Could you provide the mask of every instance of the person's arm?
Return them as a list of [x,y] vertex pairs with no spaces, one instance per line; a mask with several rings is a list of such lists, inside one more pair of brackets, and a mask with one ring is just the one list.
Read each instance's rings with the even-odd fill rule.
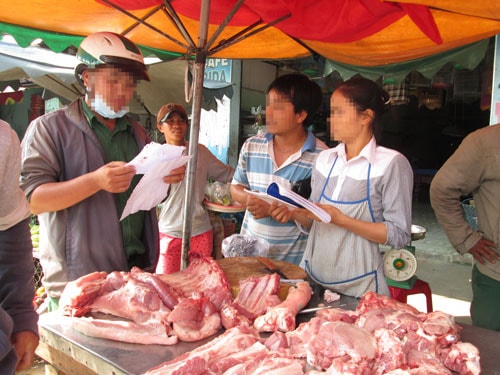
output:
[[243,190],[249,186],[249,182],[247,176],[246,168],[247,142],[245,142],[241,148],[238,163],[233,175],[233,179],[230,186],[230,191],[233,201],[234,201],[242,205],[246,205],[248,196],[248,194]]
[[113,193],[119,193],[127,190],[135,173],[135,168],[132,166],[127,166],[125,162],[111,162],[94,171],[67,181],[46,183],[39,186],[32,193],[30,199],[30,207],[32,214],[37,215],[44,212],[49,212],[63,210],[76,204],[91,196],[100,190],[104,190]]
[[37,347],[39,342],[39,338],[31,331],[22,331],[16,333],[12,335],[12,343],[14,347],[17,354],[18,360],[16,371],[24,370],[29,368],[33,365],[35,356],[35,351]]
[[272,216],[272,212],[273,208],[277,207],[278,203],[276,202],[271,205],[265,201],[245,192],[245,187],[241,185],[233,184],[230,187],[231,197],[232,195],[233,200],[242,205],[246,205],[247,209],[252,215],[256,219],[260,219]]
[[284,205],[280,205],[273,203],[270,208],[271,215],[277,222],[285,223],[292,220],[306,229],[306,230],[311,228],[313,220],[321,221],[313,215],[306,209],[301,209],[299,208],[295,209],[291,209]]
[[244,191],[245,187],[243,185],[235,184],[231,184],[230,187],[230,191],[232,199],[239,204],[244,205],[246,205],[248,195],[249,194]]
[[[104,190],[111,193],[121,193],[128,189],[135,174],[135,167],[129,166],[124,162],[117,161],[109,163],[94,171],[67,181],[46,183],[41,185],[36,188],[31,195],[30,202],[31,213],[37,215],[44,212],[50,212],[62,210],[72,206],[91,196],[101,190]],[[163,178],[163,182],[169,184],[179,183],[185,176],[186,166],[181,166],[171,171],[169,175]]]
[[479,241],[468,251],[476,260],[482,264],[486,264],[486,262],[494,263],[498,260],[500,260],[500,255],[495,250],[495,245],[493,241],[488,240],[483,237],[481,237]]
[[[219,181],[224,183],[228,183],[232,180],[235,170],[236,169],[231,166],[220,161],[217,157],[215,157],[205,146],[201,145],[206,151],[202,154],[199,148],[199,153],[204,156],[206,156],[206,160],[204,162],[207,166],[208,177],[216,181]],[[200,160],[197,161],[200,162]]]
[[411,240],[412,208],[413,176],[413,171],[411,166],[406,157],[401,154],[397,154],[391,161],[382,175],[381,198],[382,217],[375,220],[383,222],[386,227],[386,233],[387,237],[385,242],[379,243],[396,248],[401,248],[410,244]]
[[439,170],[432,180],[430,188],[430,197],[431,205],[438,221],[443,228],[449,240],[456,250],[462,254],[467,252],[481,239],[481,235],[472,228],[465,219],[460,199],[462,195],[467,195],[474,191],[480,186],[483,160],[482,159],[481,144],[471,134],[462,141],[458,148]]

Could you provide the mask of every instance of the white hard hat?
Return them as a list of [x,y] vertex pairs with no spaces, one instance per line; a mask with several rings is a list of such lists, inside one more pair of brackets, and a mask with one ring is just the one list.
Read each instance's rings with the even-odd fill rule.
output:
[[76,67],[77,74],[88,68],[92,68],[99,65],[107,64],[116,65],[126,70],[136,73],[138,78],[150,81],[149,77],[143,56],[138,48],[132,41],[121,35],[110,32],[99,32],[88,36],[82,41],[78,49],[76,56],[82,63]]

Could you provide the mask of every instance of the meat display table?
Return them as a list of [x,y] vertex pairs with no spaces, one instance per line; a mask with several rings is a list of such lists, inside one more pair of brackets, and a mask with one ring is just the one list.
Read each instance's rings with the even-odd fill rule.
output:
[[[129,375],[139,375],[151,368],[191,350],[212,340],[214,336],[193,343],[181,342],[172,346],[132,344],[108,340],[89,337],[78,332],[71,327],[71,317],[62,316],[58,311],[41,315],[39,321],[40,344],[37,350],[38,355],[59,370],[69,375],[93,375],[98,374]],[[330,305],[351,310],[356,308],[358,300],[354,298],[343,296],[340,301],[335,302]],[[310,319],[315,314],[302,314],[297,317],[297,323]],[[318,292],[315,294],[308,307],[317,306],[317,300]]]
[[[41,315],[39,322],[40,343],[36,354],[66,374],[83,375],[105,374],[124,375],[138,375],[153,367],[206,343],[214,338],[214,336],[192,343],[181,342],[171,346],[131,344],[89,337],[81,334],[71,328],[71,318],[62,316],[56,312]],[[491,331],[463,324],[462,341],[469,342],[475,345],[480,350],[482,373],[490,375],[500,374],[500,363],[498,359],[500,355],[500,332]],[[342,296],[340,300],[330,305],[353,311],[357,305],[357,300],[353,298]],[[315,314],[304,314],[298,316],[297,322],[305,321],[311,318]]]
[[61,316],[58,312],[41,314],[39,321],[40,344],[35,353],[59,370],[69,375],[84,375],[107,374],[120,375],[125,374],[138,375],[153,367],[193,349],[210,341],[213,337],[207,338],[194,343],[179,342],[178,344],[169,346],[132,344],[90,337],[75,331],[71,326],[71,317]]

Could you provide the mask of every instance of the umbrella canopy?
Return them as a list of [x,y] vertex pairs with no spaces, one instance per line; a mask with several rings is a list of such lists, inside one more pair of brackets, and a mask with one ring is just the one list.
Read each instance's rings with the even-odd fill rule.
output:
[[[248,58],[264,58],[275,59],[304,57],[314,52],[334,61],[361,66],[374,66],[416,59],[471,43],[500,33],[500,2],[488,0],[465,1],[443,0],[382,1],[376,0],[284,0],[280,1],[258,0],[211,0],[208,18],[207,51],[210,56],[239,59]],[[86,0],[59,2],[48,2],[44,0],[3,0],[0,4],[0,31],[12,34],[20,45],[27,46],[34,38],[42,38],[49,47],[59,52],[71,45],[77,46],[83,37],[96,31],[110,31],[122,33],[140,45],[150,47],[150,52],[159,55],[164,51],[193,54],[199,46],[199,30],[205,26],[200,20],[200,11],[208,0],[179,0],[171,1],[151,0]],[[235,15],[228,21],[225,17],[232,11]]]
[[374,66],[416,59],[478,41],[500,33],[500,5],[499,1],[483,0],[470,1],[440,0],[385,1],[375,0],[277,0],[84,0],[60,2],[48,2],[44,0],[3,0],[0,4],[0,32],[12,34],[20,45],[25,46],[38,37],[51,49],[61,51],[72,45],[77,46],[83,37],[98,31],[111,31],[125,35],[143,48],[160,57],[165,51],[178,52],[194,59],[192,121],[189,153],[193,156],[188,165],[188,175],[184,213],[183,254],[182,268],[186,266],[191,232],[191,197],[194,187],[204,67],[207,56],[237,59],[254,58],[280,59],[304,57],[315,53],[335,61],[362,66]]
[[[23,48],[9,40],[0,39],[0,92],[8,86],[16,89],[21,85],[19,81],[28,80],[67,100],[71,101],[84,94],[83,89],[75,79],[74,69],[78,62],[77,58],[71,54],[57,53],[41,47],[30,46]],[[131,111],[135,114],[156,114],[162,105],[168,102],[184,101],[185,93],[185,79],[188,63],[184,60],[158,61],[158,59],[147,59],[148,71],[151,81],[140,81],[137,90],[137,96],[130,106]],[[206,97],[215,90],[204,89]]]
[[337,70],[342,79],[346,80],[357,74],[360,74],[375,81],[382,77],[385,81],[389,81],[396,84],[403,82],[410,72],[417,71],[430,80],[447,64],[451,63],[456,64],[462,69],[474,70],[484,58],[488,48],[489,40],[487,39],[472,44],[418,59],[397,63],[381,65],[382,66],[358,66],[341,63],[330,60],[326,60],[323,75],[326,76]]

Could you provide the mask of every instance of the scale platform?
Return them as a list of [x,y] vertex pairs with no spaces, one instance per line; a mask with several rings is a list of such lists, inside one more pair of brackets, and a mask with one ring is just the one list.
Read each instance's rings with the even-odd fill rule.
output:
[[418,279],[416,275],[415,275],[410,278],[410,279],[403,281],[399,281],[393,280],[387,277],[386,278],[386,279],[388,286],[400,288],[405,289],[412,289],[414,286],[417,280]]

